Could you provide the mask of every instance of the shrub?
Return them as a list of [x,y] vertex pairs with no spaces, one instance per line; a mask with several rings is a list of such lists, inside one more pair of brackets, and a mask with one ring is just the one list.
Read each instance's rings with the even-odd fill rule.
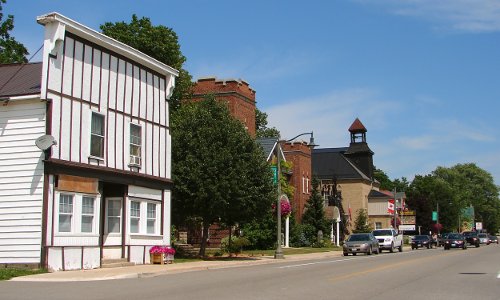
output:
[[243,237],[231,237],[231,245],[229,245],[229,237],[226,237],[222,239],[221,243],[221,247],[223,251],[230,254],[232,253],[237,254],[241,253],[241,252],[243,248],[250,245],[250,242],[247,238]]

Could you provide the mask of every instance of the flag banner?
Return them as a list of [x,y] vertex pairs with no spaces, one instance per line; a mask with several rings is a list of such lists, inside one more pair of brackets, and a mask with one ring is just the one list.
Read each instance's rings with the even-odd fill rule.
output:
[[390,199],[389,201],[388,199],[388,206],[387,213],[392,214],[394,214],[395,205],[394,204],[394,199]]

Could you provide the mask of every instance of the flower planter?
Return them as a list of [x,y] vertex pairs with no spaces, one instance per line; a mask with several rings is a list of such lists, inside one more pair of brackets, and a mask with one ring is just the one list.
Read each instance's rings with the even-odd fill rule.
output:
[[173,263],[175,251],[176,250],[168,246],[155,246],[150,249],[150,263],[153,264],[164,264]]
[[164,254],[162,253],[157,253],[155,254],[150,254],[150,263],[153,264],[164,264],[165,260],[164,258]]

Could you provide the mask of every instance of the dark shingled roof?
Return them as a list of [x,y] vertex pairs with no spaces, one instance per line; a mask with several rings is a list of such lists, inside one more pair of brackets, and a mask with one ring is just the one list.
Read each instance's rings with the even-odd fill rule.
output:
[[33,95],[40,94],[42,67],[42,62],[37,63],[19,64],[0,64],[0,99],[17,96]]
[[368,197],[371,198],[390,198],[393,197],[389,195],[379,191],[375,190],[372,189],[370,192]]
[[340,180],[345,179],[360,179],[371,180],[361,171],[347,158],[344,155],[348,148],[346,147],[341,148],[332,148],[314,149],[312,152],[312,170],[314,176],[320,179],[331,179],[335,178]]
[[262,146],[260,147],[262,147],[267,160],[269,160],[270,156],[274,150],[278,140],[279,139],[275,137],[273,138],[260,138],[256,139],[256,142]]

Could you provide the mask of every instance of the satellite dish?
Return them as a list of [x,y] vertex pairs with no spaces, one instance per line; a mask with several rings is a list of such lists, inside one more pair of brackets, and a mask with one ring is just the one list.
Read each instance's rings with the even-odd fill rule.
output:
[[35,143],[38,148],[42,150],[46,150],[50,148],[52,146],[57,144],[54,137],[50,135],[43,135],[36,139]]
[[336,207],[333,207],[333,218],[337,220],[340,220],[340,213],[338,207],[334,206]]

